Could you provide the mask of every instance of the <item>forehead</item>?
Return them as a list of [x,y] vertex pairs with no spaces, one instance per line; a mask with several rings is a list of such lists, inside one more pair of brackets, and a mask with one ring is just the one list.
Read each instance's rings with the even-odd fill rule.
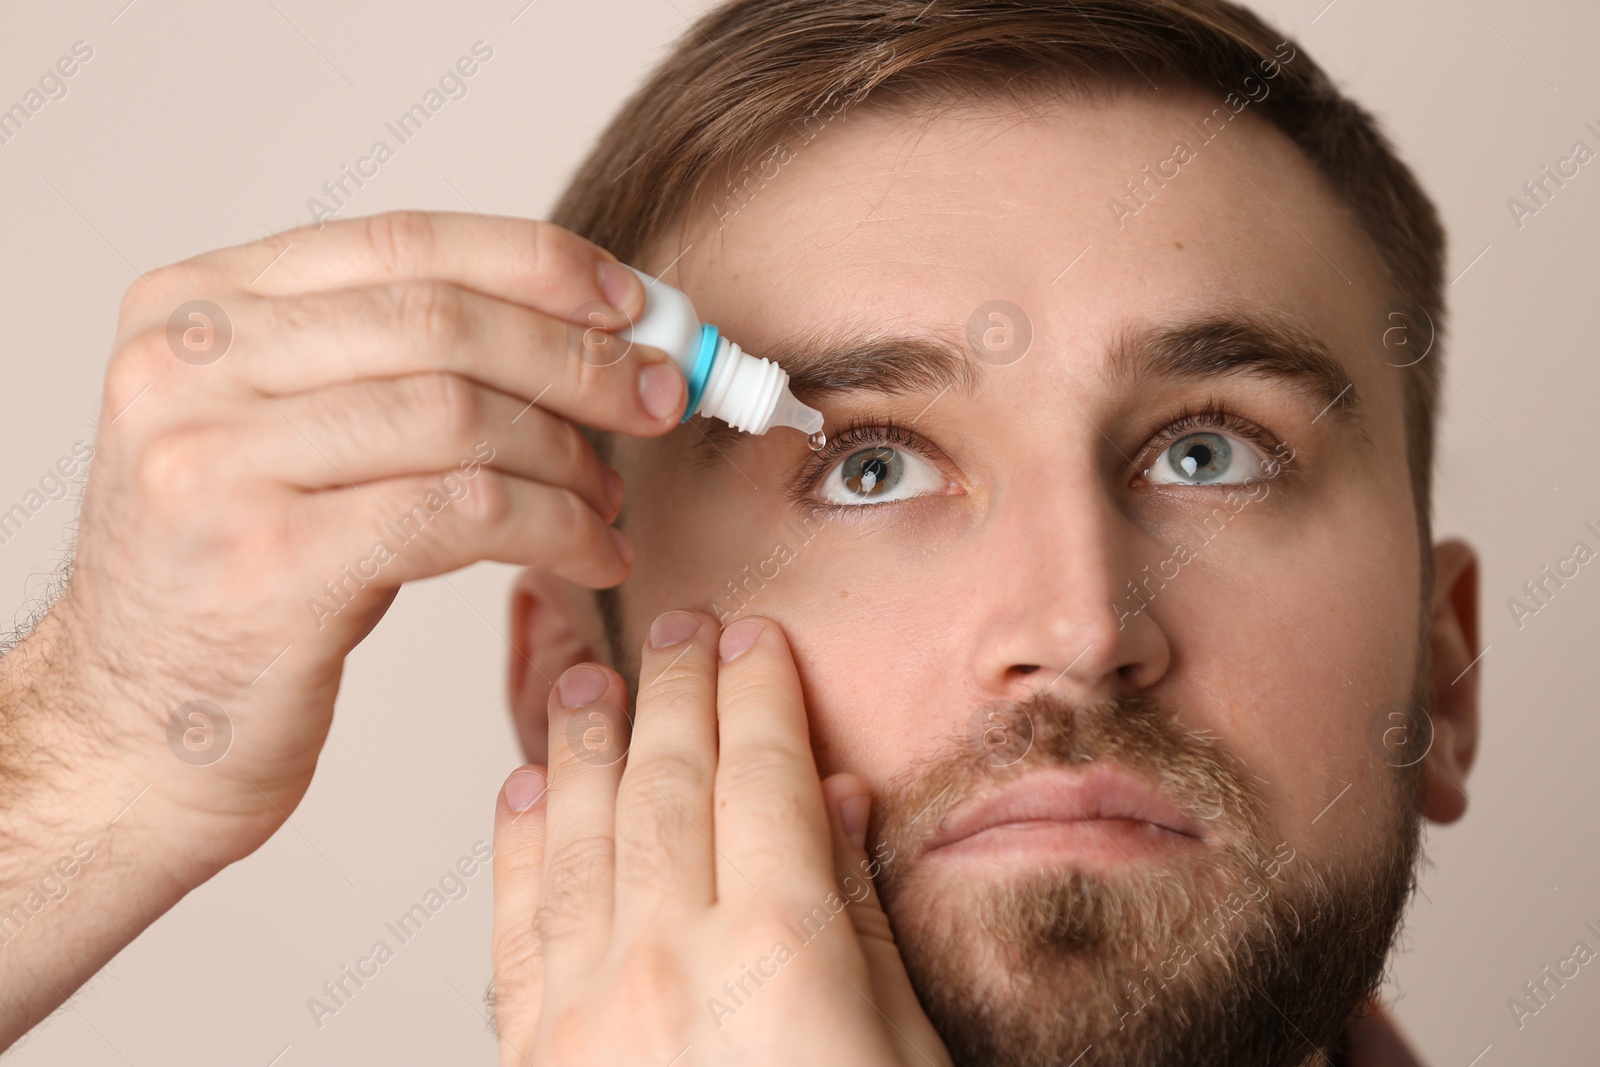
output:
[[1186,320],[1224,309],[1260,310],[1299,325],[1343,358],[1358,389],[1370,396],[1395,388],[1375,381],[1383,364],[1369,353],[1365,328],[1386,294],[1384,269],[1373,245],[1324,179],[1286,136],[1248,110],[1235,114],[1207,95],[1130,92],[1094,101],[1038,101],[1029,107],[979,102],[943,108],[873,106],[814,121],[691,213],[679,230],[653,247],[643,263],[689,292],[703,316],[752,351],[840,322],[893,332],[934,331],[960,338],[977,308],[993,300],[1009,300],[1029,318],[1036,344],[1094,361],[1121,327]]

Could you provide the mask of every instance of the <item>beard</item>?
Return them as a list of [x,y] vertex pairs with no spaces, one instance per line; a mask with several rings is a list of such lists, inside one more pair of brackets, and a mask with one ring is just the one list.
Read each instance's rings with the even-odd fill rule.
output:
[[[1420,846],[1420,761],[1394,770],[1360,809],[1379,829],[1326,864],[1273,834],[1252,775],[1208,737],[1185,731],[1152,702],[1134,695],[1080,708],[1045,691],[984,718],[990,726],[892,782],[875,804],[870,838],[895,856],[876,881],[915,991],[958,1066],[1009,1067],[1085,1064],[1289,1067],[1340,1053],[1351,1014],[1378,990],[1391,944],[1413,889]],[[988,788],[1044,766],[1090,769],[1104,762],[1140,776],[1206,826],[1209,846],[1197,854],[1110,870],[1045,864],[995,880],[937,878],[919,864],[920,854],[946,812]],[[1425,705],[1427,672],[1419,670],[1410,708],[1414,719]]]

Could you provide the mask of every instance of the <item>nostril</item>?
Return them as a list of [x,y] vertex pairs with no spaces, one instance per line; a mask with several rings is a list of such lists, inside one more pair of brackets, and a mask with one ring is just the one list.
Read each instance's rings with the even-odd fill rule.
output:
[[1036,672],[1040,669],[1038,665],[1028,665],[1017,665],[1012,668],[1013,672],[1020,675],[1028,675]]

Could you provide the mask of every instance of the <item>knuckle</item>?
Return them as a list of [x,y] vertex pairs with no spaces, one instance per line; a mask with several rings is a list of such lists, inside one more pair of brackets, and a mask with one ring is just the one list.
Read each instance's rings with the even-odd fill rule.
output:
[[543,948],[531,919],[524,919],[503,926],[495,930],[492,940],[492,956],[507,979],[524,974],[527,967],[541,963],[544,957]]
[[[631,385],[636,356],[631,351],[631,346],[626,356],[608,355],[601,359],[579,358],[571,353],[560,363],[567,380],[565,384],[570,394],[581,396],[600,396],[618,388],[620,382],[626,377]],[[606,345],[629,345],[614,335],[606,338]]]
[[147,498],[166,496],[186,496],[214,489],[212,476],[214,471],[208,434],[198,430],[187,429],[171,431],[154,438],[146,444],[135,462],[135,478],[141,494]]
[[792,750],[771,742],[755,742],[740,748],[735,757],[719,763],[720,786],[741,795],[769,796],[775,792],[782,796],[782,787],[777,784],[788,780],[800,756]]
[[550,223],[539,220],[532,220],[530,225],[518,228],[515,244],[534,277],[545,277],[544,269],[551,255],[554,234]]
[[143,318],[147,309],[153,306],[156,294],[168,291],[172,278],[173,267],[162,267],[146,273],[144,277],[129,285],[125,291],[119,306],[119,323],[126,325],[135,324]]
[[170,301],[173,293],[189,289],[203,273],[204,256],[163,265],[146,272],[140,280],[131,283],[124,296],[124,302],[134,307],[159,306]]
[[431,218],[426,212],[415,210],[401,210],[382,213],[369,217],[366,222],[364,236],[377,263],[387,274],[396,275],[404,273],[413,266],[428,261],[435,235]]
[[156,375],[167,369],[169,363],[175,359],[167,344],[164,327],[151,327],[135,333],[118,348],[109,362],[107,370],[108,393],[126,400],[150,383]]
[[654,754],[644,760],[630,764],[623,777],[620,791],[641,801],[647,806],[658,807],[670,812],[681,809],[682,805],[676,798],[696,797],[707,791],[714,771],[704,762],[686,753],[668,750]]
[[[515,845],[496,849],[494,857],[494,877],[509,887],[537,886],[546,865],[542,848],[526,847],[525,842],[514,839]],[[518,832],[518,836],[532,838],[525,828]]]
[[479,393],[466,379],[448,372],[435,372],[418,376],[415,385],[420,395],[419,406],[435,437],[459,446],[474,434],[482,414],[482,404]]
[[306,292],[266,299],[265,308],[269,321],[266,327],[276,339],[276,335],[310,332],[340,319],[347,299],[346,295],[323,292]]
[[670,882],[676,875],[672,857],[677,842],[681,840],[686,820],[701,834],[709,831],[709,826],[694,825],[695,798],[694,782],[710,782],[711,770],[692,767],[692,761],[663,756],[651,759],[653,765],[637,776],[625,775],[618,796],[619,809],[629,812],[627,819],[618,823],[619,854],[624,858],[617,871],[618,882],[648,890]]
[[423,279],[401,283],[395,287],[393,316],[397,326],[409,335],[422,337],[432,342],[453,341],[465,334],[467,325],[465,300],[460,290],[451,284],[434,279]]
[[460,499],[458,506],[462,515],[467,522],[481,526],[494,526],[505,522],[510,516],[512,509],[511,491],[506,477],[497,471],[481,469],[475,479],[476,485]]
[[635,388],[634,374],[640,357],[632,341],[625,341],[613,330],[599,330],[604,323],[598,312],[590,312],[589,322],[576,326],[553,322],[541,327],[542,336],[533,343],[545,352],[556,355],[554,373],[568,394],[580,397],[601,397],[621,390],[629,398]]
[[552,420],[550,438],[547,447],[550,456],[559,465],[557,469],[564,471],[583,471],[593,450],[580,431],[570,423],[563,420]]
[[331,334],[346,344],[366,333],[376,334],[393,327],[393,319],[396,309],[394,295],[379,286],[334,290],[315,290],[270,297],[263,302],[268,321],[263,328],[266,335],[275,345],[303,333],[313,340],[320,335]]
[[547,945],[576,934],[591,910],[598,887],[608,881],[608,873],[614,861],[614,840],[600,835],[588,835],[564,843],[548,858],[544,890],[534,923],[534,934],[541,944]]
[[[687,654],[689,646],[672,654],[671,658],[658,667],[640,675],[639,691],[641,698],[647,694],[653,700],[669,705],[700,699],[698,693],[709,684],[705,666],[700,657]],[[662,659],[659,653],[651,658]]]
[[633,823],[619,829],[619,850],[624,858],[617,871],[616,879],[619,886],[656,896],[663,885],[670,883],[675,873],[667,854],[668,842],[676,837],[669,837],[666,820],[680,818],[663,807],[646,809],[647,814],[637,817]]
[[574,543],[583,541],[590,528],[590,508],[576,493],[564,488],[555,488],[553,492],[553,503],[547,519],[550,529],[559,541]]
[[557,236],[554,225],[540,219],[533,219],[531,226],[526,227],[523,252],[528,257],[534,277],[541,277],[544,272],[544,265],[549,258],[552,244]]

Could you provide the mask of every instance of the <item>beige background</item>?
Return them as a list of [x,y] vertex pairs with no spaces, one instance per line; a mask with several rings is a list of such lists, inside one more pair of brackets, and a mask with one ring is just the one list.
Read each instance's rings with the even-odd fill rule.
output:
[[[1589,566],[1519,631],[1505,601],[1572,546],[1600,516],[1596,442],[1595,273],[1600,164],[1590,165],[1519,231],[1505,201],[1581,138],[1600,149],[1585,120],[1600,126],[1600,11],[1583,0],[1282,0],[1257,4],[1381,118],[1442,209],[1452,236],[1453,324],[1437,509],[1440,533],[1469,536],[1483,551],[1485,730],[1469,815],[1429,838],[1431,862],[1386,994],[1431,1065],[1591,1064],[1600,1059],[1600,964],[1589,966],[1519,1032],[1506,999],[1564,955],[1600,913],[1600,870],[1594,820],[1600,800],[1600,562]],[[298,0],[102,0],[9,7],[0,39],[0,104],[8,106],[78,39],[95,55],[11,143],[0,145],[0,443],[0,511],[10,506],[96,425],[99,385],[120,296],[139,271],[309,220],[306,202],[480,38],[495,48],[492,61],[354,198],[349,214],[413,207],[540,215],[602,121],[704,3],[684,0],[500,0],[452,5]],[[168,914],[9,1055],[15,1065],[495,1062],[480,1010],[488,969],[490,876],[483,872],[319,1031],[305,1002],[489,831],[494,791],[517,760],[502,700],[509,567],[483,566],[405,589],[381,626],[353,656],[319,777],[288,827]],[[75,505],[52,501],[0,553],[0,604],[21,606],[42,589],[66,548]]]

